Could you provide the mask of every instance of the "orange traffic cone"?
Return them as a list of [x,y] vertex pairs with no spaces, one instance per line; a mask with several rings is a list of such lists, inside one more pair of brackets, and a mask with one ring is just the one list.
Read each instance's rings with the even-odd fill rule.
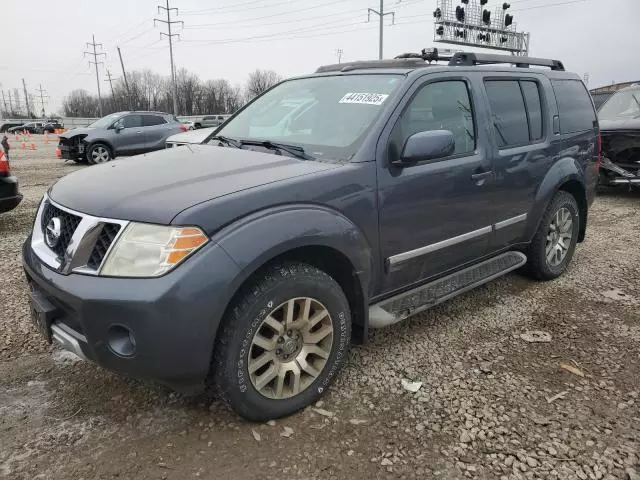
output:
[[36,146],[35,143],[31,143],[30,148],[30,150],[34,151],[36,150]]
[[20,139],[19,135],[20,134],[16,133],[15,138],[16,141],[19,141]]
[[60,159],[62,158],[62,153],[59,147],[58,149],[57,147],[56,152],[56,157]]
[[26,142],[24,140],[21,144],[21,149],[23,149],[23,150],[27,148],[26,146]]

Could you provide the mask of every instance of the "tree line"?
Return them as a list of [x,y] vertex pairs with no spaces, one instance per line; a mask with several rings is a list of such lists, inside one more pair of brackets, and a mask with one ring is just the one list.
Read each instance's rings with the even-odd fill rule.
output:
[[[233,85],[226,79],[201,80],[196,74],[183,69],[176,71],[178,114],[182,116],[210,114],[229,114],[234,112],[247,102],[280,81],[281,77],[275,72],[268,70],[256,70],[250,73],[245,86]],[[127,85],[122,78],[112,82],[112,91],[108,86],[108,95],[102,95],[103,115],[124,110],[148,110],[173,112],[172,88],[171,79],[147,69],[140,71],[132,71],[127,73]],[[76,89],[63,99],[61,113],[65,117],[99,117],[98,96],[83,89]]]

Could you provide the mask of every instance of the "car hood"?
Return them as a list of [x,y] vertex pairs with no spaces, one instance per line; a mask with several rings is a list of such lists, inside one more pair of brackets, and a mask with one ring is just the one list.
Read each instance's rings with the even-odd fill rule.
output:
[[171,136],[167,138],[166,143],[194,144],[198,144],[205,140],[217,127],[209,127],[211,128],[206,128],[188,131],[179,133]]
[[75,128],[67,131],[63,134],[59,135],[59,137],[64,138],[71,138],[75,136],[85,134],[83,135],[88,135],[96,131],[96,129],[92,128],[84,127],[82,128]]
[[294,158],[244,149],[203,145],[196,145],[187,147],[173,148],[85,168],[63,178],[50,188],[49,195],[52,200],[70,209],[100,217],[154,223],[169,224],[178,213],[199,203],[263,185],[339,167],[337,164],[298,160]]
[[640,118],[618,118],[620,119],[608,120],[600,120],[599,122],[600,130],[603,131],[628,130],[636,130],[640,131]]

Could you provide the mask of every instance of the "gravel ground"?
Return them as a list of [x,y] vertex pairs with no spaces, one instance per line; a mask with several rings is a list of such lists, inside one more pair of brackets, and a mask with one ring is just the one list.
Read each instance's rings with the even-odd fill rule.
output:
[[[615,191],[599,197],[592,209],[587,241],[578,248],[570,271],[560,281],[537,283],[515,273],[391,328],[375,332],[367,346],[353,348],[346,367],[323,402],[289,418],[265,425],[245,423],[207,396],[185,398],[156,385],[120,377],[44,344],[28,318],[26,291],[20,264],[20,248],[31,227],[36,206],[49,184],[80,167],[54,159],[54,147],[37,138],[37,152],[14,151],[12,165],[21,182],[25,200],[18,209],[0,218],[0,478],[22,479],[203,478],[457,478],[500,479],[638,479],[640,447],[640,376],[640,250],[638,246],[640,192]],[[528,331],[545,331],[551,341],[530,343],[526,340]],[[401,381],[422,382],[416,393],[405,390]]]

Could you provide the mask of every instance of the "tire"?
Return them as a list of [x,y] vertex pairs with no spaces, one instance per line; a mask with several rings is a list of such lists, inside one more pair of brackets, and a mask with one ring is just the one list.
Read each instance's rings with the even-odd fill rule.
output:
[[86,159],[89,164],[93,165],[95,164],[106,163],[112,160],[113,158],[110,148],[106,145],[102,143],[95,143],[90,145],[86,152]]
[[[530,274],[535,278],[541,280],[552,280],[562,275],[567,269],[575,250],[579,233],[580,217],[578,206],[576,200],[570,193],[563,191],[558,191],[545,212],[539,227],[527,251],[528,262],[527,266]],[[570,230],[566,230],[569,217],[571,221]]]
[[[351,315],[347,299],[338,283],[323,271],[304,263],[284,263],[271,266],[254,276],[238,295],[225,316],[215,345],[211,371],[211,377],[223,401],[241,416],[250,421],[264,421],[289,415],[311,404],[323,394],[344,363],[349,347],[351,332]],[[286,327],[290,305],[292,313],[294,327]],[[305,324],[305,311],[307,319],[317,319],[315,325]],[[266,362],[261,361],[265,354],[272,358]],[[295,368],[300,373],[296,381]],[[273,376],[272,380],[260,382]],[[296,383],[299,388],[296,394]]]
[[201,128],[201,124],[197,123],[194,125],[195,129],[199,129]]

